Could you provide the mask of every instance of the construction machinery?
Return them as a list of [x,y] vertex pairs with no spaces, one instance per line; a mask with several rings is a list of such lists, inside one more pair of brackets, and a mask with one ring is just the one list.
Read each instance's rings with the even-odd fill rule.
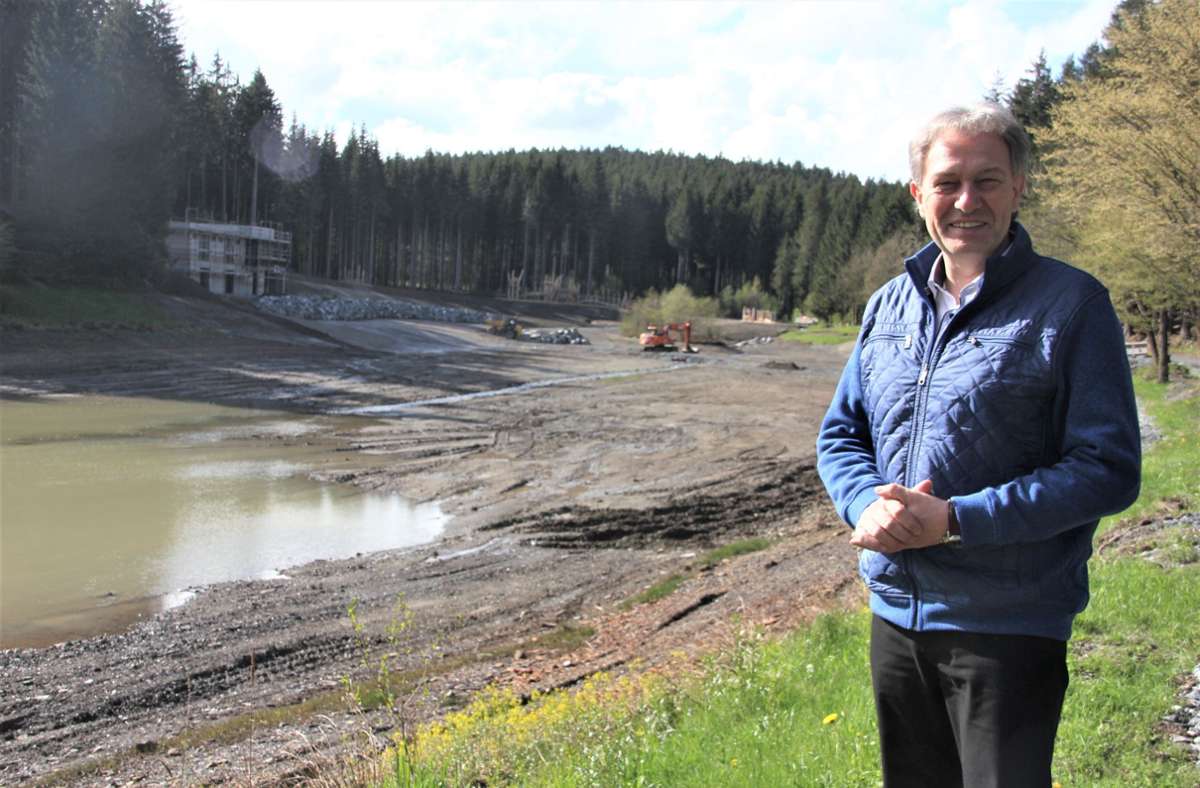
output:
[[646,331],[639,336],[639,343],[644,351],[655,351],[696,353],[699,349],[690,344],[691,334],[691,322],[666,324],[662,326],[648,325]]
[[506,337],[510,339],[516,339],[520,338],[524,331],[524,327],[516,320],[511,318],[501,318],[499,319],[486,320],[486,324],[488,332],[498,336]]

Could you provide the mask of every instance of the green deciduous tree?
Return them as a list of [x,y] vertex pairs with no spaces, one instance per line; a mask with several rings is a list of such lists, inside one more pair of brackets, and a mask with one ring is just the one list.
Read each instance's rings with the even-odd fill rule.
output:
[[1107,34],[1111,49],[1100,75],[1064,84],[1064,100],[1053,114],[1053,125],[1045,135],[1052,148],[1047,158],[1047,205],[1034,219],[1046,215],[1073,249],[1074,258],[1105,281],[1125,319],[1159,333],[1160,379],[1166,380],[1168,367],[1167,336],[1171,312],[1195,312],[1200,302],[1200,6],[1192,0],[1166,0],[1143,7],[1135,20],[1110,26]]

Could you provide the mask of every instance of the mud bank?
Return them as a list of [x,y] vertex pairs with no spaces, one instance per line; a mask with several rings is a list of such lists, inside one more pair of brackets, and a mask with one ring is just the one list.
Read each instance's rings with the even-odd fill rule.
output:
[[[318,562],[287,570],[285,579],[234,582],[203,589],[192,601],[123,632],[48,648],[0,652],[0,784],[44,778],[76,783],[291,781],[398,724],[396,715],[350,713],[344,702],[346,679],[369,678],[380,653],[409,681],[403,724],[451,709],[486,683],[509,683],[523,690],[570,685],[597,669],[619,669],[635,657],[649,665],[709,650],[727,639],[738,622],[784,629],[831,605],[858,600],[852,553],[821,491],[810,460],[816,427],[844,358],[844,351],[777,342],[736,352],[712,346],[674,375],[640,374],[648,359],[607,326],[584,327],[590,346],[545,346],[478,339],[477,329],[464,326],[462,347],[434,355],[413,350],[352,347],[311,324],[301,333],[248,313],[215,313],[216,306],[181,303],[175,307],[192,319],[187,333],[27,332],[0,342],[0,389],[14,395],[77,391],[254,404],[323,413],[448,397],[574,376],[580,381],[488,398],[465,398],[414,407],[322,434],[288,438],[324,448],[313,474],[334,481],[436,502],[454,516],[445,539],[433,546]],[[771,539],[768,549],[703,569],[697,561],[706,549],[751,536]],[[654,582],[677,572],[687,579],[675,593],[650,605],[622,605]],[[386,633],[397,615],[412,618],[399,641]]]

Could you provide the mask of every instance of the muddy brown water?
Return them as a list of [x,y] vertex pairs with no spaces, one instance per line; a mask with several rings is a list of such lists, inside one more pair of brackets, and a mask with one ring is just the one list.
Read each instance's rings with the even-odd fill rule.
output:
[[322,449],[306,444],[302,436],[338,427],[342,419],[298,416],[189,402],[83,396],[0,402],[0,648],[42,646],[76,637],[121,630],[139,618],[184,602],[197,587],[227,580],[276,577],[302,562],[430,542],[442,532],[447,518],[435,504],[413,505],[396,495],[367,493],[314,481],[307,475]]

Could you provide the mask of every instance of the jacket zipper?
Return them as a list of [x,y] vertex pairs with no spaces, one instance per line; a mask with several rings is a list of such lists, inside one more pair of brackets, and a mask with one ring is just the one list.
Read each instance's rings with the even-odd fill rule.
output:
[[1030,349],[1034,347],[1033,343],[1023,339],[1016,339],[1008,337],[981,336],[974,334],[967,334],[966,341],[970,344],[976,347],[986,344],[993,345],[1004,345],[1020,347]]
[[[949,336],[951,327],[957,321],[969,305],[963,305],[950,318],[939,326],[935,311],[934,332],[926,356],[922,362],[917,381],[917,400],[914,410],[914,431],[909,451],[909,458],[916,457],[923,437],[929,392],[927,385],[928,380],[935,370],[947,343],[945,339]],[[914,463],[907,463],[905,470],[905,486],[911,487],[913,483]],[[973,344],[1004,341],[987,338],[980,338],[970,334],[966,340]]]
[[[923,436],[925,417],[929,393],[926,383],[937,364],[943,337],[947,335],[950,327],[962,312],[962,307],[941,326],[934,306],[934,330],[925,359],[923,359],[917,382],[917,399],[914,409],[914,433],[911,439],[908,455],[910,459],[915,459]],[[921,600],[920,589],[915,573],[911,569],[908,556],[904,555],[904,569],[911,581],[913,592],[913,602],[910,629],[917,630],[918,614]],[[915,462],[907,462],[905,470],[904,486],[912,487]]]

